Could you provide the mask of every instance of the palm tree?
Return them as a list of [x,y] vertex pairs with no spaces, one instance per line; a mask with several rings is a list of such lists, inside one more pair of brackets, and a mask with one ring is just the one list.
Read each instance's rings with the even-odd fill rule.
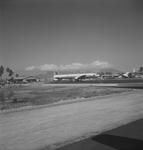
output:
[[19,77],[19,74],[15,74],[15,77]]
[[10,77],[14,74],[13,70],[7,67],[6,70],[8,74],[9,78]]
[[143,72],[143,67],[142,65],[139,69],[139,72]]
[[0,69],[0,75],[2,81],[2,76],[4,72],[4,68],[1,64]]

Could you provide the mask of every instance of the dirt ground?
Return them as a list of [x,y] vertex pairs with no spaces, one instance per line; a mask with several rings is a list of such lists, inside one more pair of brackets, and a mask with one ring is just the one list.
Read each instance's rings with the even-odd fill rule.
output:
[[65,144],[71,143],[75,141],[95,135],[107,130],[114,128],[133,121],[138,119],[143,118],[143,94],[142,90],[136,90],[131,92],[117,95],[113,96],[106,97],[98,99],[99,98],[92,98],[96,100],[84,101],[62,105],[57,105],[57,106],[38,109],[22,111],[10,113],[0,113],[0,150],[36,150],[53,149]]

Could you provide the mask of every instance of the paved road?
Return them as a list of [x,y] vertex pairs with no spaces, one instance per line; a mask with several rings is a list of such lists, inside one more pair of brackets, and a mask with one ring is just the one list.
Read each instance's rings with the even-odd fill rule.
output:
[[128,124],[111,130],[95,136],[82,140],[78,142],[73,143],[59,148],[56,150],[120,150],[142,150],[143,148],[143,119],[141,119]]
[[62,143],[66,143],[71,142],[80,138],[84,138],[93,135],[97,134],[106,130],[108,130],[127,123],[140,118],[143,118],[143,91],[134,91],[133,93],[127,94],[122,94],[101,99],[102,98],[91,101],[88,101],[63,105],[52,107],[30,110],[22,111],[20,112],[0,114],[0,150],[32,150],[39,149],[45,147],[51,149],[58,146]]

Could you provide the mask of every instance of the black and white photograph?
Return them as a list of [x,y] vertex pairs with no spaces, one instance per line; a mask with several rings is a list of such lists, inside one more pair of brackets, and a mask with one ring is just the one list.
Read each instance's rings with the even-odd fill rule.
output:
[[0,150],[143,150],[143,0],[1,0],[0,3]]

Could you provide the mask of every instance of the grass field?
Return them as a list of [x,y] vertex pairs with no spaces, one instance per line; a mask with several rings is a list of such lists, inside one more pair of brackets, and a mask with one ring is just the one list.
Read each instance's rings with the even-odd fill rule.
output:
[[8,109],[12,108],[16,108],[26,106],[42,105],[49,104],[61,101],[65,101],[71,99],[69,100],[80,98],[86,98],[99,96],[103,95],[107,95],[117,93],[119,93],[131,91],[131,89],[117,88],[101,87],[97,87],[93,85],[84,86],[80,85],[76,86],[75,85],[67,86],[66,85],[44,86],[40,85],[36,86],[30,85],[28,86],[17,86],[7,87],[0,89],[0,110]]

